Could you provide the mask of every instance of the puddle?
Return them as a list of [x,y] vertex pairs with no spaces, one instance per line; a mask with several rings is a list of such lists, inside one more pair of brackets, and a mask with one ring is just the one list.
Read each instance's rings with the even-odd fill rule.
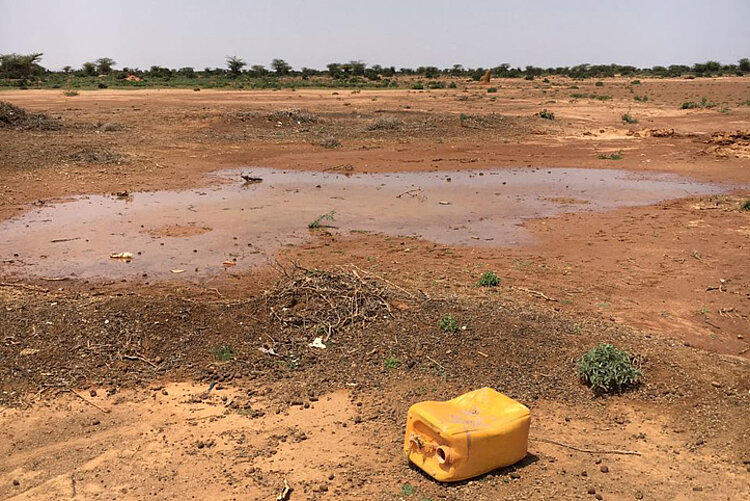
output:
[[[219,173],[229,182],[205,189],[134,193],[125,199],[114,196],[82,196],[66,202],[55,203],[0,223],[0,271],[49,277],[116,278],[145,274],[152,278],[193,278],[227,270],[238,270],[266,263],[281,246],[313,239],[315,231],[306,226],[322,214],[335,211],[335,221],[329,222],[339,234],[366,231],[403,236],[415,236],[450,245],[498,246],[528,243],[530,235],[520,224],[524,219],[549,216],[564,212],[609,209],[626,206],[653,204],[665,199],[722,192],[721,186],[698,183],[670,175],[635,175],[626,171],[586,169],[507,169],[453,172],[422,172],[350,175],[251,168],[243,172],[263,178],[263,182],[243,186],[237,170]],[[110,259],[112,253],[132,253],[132,260]]]

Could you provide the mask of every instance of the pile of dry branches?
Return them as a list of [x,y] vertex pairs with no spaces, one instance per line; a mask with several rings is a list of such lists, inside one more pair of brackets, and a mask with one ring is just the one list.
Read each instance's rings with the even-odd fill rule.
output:
[[392,316],[392,301],[413,297],[410,293],[382,278],[354,266],[340,267],[338,271],[325,271],[309,269],[294,265],[292,271],[284,270],[284,276],[274,290],[266,293],[265,298],[269,308],[271,320],[281,323],[284,328],[300,328],[327,341],[334,333],[347,326],[363,325],[379,317]]

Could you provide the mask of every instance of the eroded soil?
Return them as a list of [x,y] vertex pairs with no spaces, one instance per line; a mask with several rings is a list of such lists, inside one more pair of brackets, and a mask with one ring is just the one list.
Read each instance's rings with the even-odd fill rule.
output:
[[[564,210],[546,214],[533,207],[521,226],[530,238],[515,245],[475,245],[359,230],[355,222],[339,229],[302,230],[303,238],[268,251],[269,264],[247,269],[217,261],[218,272],[194,280],[121,276],[77,279],[65,274],[32,274],[23,257],[41,250],[25,244],[4,259],[0,290],[2,435],[0,497],[24,499],[136,499],[151,498],[274,499],[287,479],[294,499],[590,499],[738,499],[748,496],[749,427],[748,326],[750,213],[738,210],[748,194],[748,144],[750,81],[740,78],[688,80],[606,80],[604,87],[561,79],[550,82],[498,81],[496,95],[472,84],[441,91],[97,91],[66,98],[58,91],[8,91],[0,99],[52,118],[59,128],[0,128],[0,216],[6,221],[67,205],[69,196],[103,195],[119,203],[143,190],[214,190],[221,183],[214,171],[251,166],[353,175],[410,171],[486,171],[499,167],[624,169],[645,177],[666,173],[722,187],[722,194],[676,194],[604,211],[589,211],[581,194],[531,193],[526,198]],[[459,485],[440,485],[407,466],[401,450],[406,409],[422,399],[444,399],[481,386],[495,387],[532,408],[530,456],[521,464]],[[286,274],[298,274],[303,267],[380,280],[384,298],[365,320],[337,326],[322,349],[307,346],[319,333],[317,322],[294,323],[295,313],[310,315],[305,302],[278,293]],[[635,390],[608,397],[595,396],[575,379],[575,360],[585,349],[607,340],[638,355],[645,377]],[[187,240],[209,236],[214,225],[179,217],[170,222],[152,221],[139,232],[145,239]],[[438,319],[450,312],[465,329],[449,335],[437,329]],[[717,104],[716,109],[680,110],[680,102],[706,97]],[[536,439],[601,450],[632,450],[641,455],[580,452]],[[477,288],[475,282],[488,269],[501,277],[499,288]],[[535,116],[543,107],[555,112],[554,122]],[[575,97],[571,94],[607,94],[610,100]],[[627,112],[640,121],[624,126],[619,117]]]

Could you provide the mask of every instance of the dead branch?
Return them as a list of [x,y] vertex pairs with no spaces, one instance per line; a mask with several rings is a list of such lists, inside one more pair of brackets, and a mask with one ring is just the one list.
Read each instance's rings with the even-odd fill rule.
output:
[[611,449],[611,450],[604,449],[604,450],[593,449],[577,447],[572,445],[566,444],[552,440],[539,438],[533,438],[534,441],[546,443],[555,445],[586,453],[599,454],[608,454],[631,455],[636,455],[640,456],[642,454],[636,451]]

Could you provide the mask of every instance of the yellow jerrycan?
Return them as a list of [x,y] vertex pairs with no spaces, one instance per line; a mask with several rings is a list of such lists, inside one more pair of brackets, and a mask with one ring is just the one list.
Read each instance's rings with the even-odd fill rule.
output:
[[523,459],[527,455],[530,420],[530,410],[520,403],[490,388],[482,388],[447,401],[426,401],[412,405],[408,412],[404,449],[410,461],[438,481],[453,482],[477,476],[499,468],[511,465]]

